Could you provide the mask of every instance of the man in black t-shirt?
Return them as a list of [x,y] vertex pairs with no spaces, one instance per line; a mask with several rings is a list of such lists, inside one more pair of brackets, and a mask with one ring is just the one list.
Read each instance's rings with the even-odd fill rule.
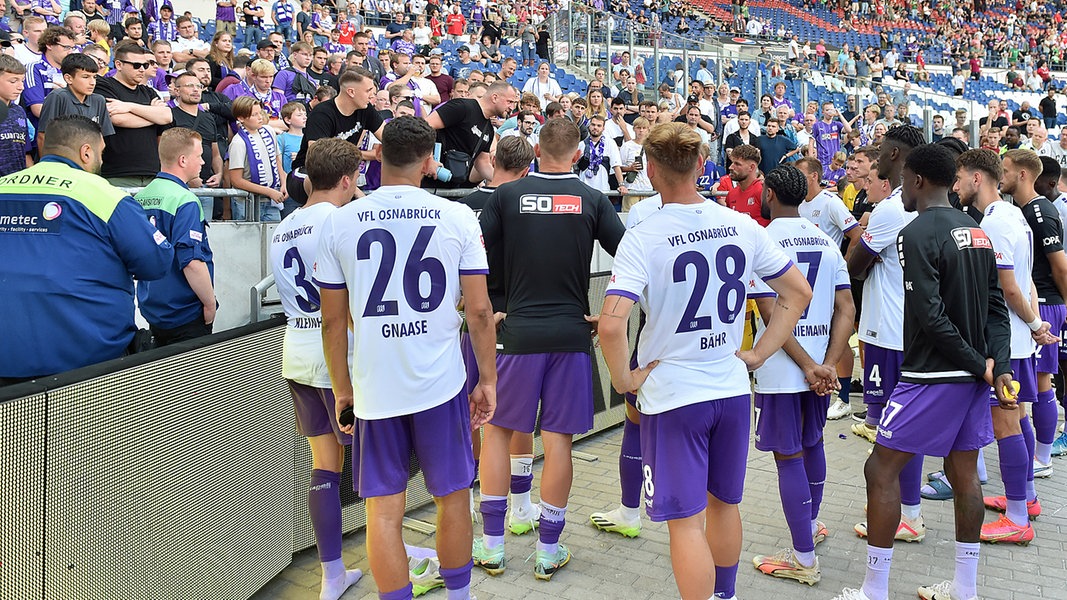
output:
[[507,118],[514,110],[519,98],[517,90],[507,82],[499,81],[489,86],[487,92],[479,100],[455,98],[441,105],[426,118],[429,124],[437,130],[438,141],[441,145],[441,160],[446,167],[455,169],[454,161],[444,160],[451,151],[467,154],[470,158],[468,165],[468,177],[464,178],[455,173],[449,183],[428,178],[424,179],[423,188],[465,188],[493,177],[493,168],[489,158],[495,134],[491,121],[492,117]]
[[116,187],[143,187],[152,181],[160,169],[157,147],[157,138],[162,132],[162,127],[171,124],[173,120],[171,109],[165,105],[154,90],[144,84],[147,69],[153,57],[151,52],[134,42],[123,42],[115,49],[115,63],[116,71],[113,78],[98,77],[95,92],[114,102],[109,102],[108,107],[115,134],[107,138],[103,156],[101,175]]
[[[292,163],[292,170],[288,177],[286,187],[291,198],[301,206],[306,202],[310,187],[303,170],[309,146],[319,139],[335,137],[357,144],[363,131],[370,131],[380,140],[384,121],[372,104],[375,93],[375,86],[370,72],[357,68],[346,71],[339,79],[340,93],[336,98],[319,104],[309,113],[299,151]],[[364,160],[373,160],[373,156],[364,155]]]
[[572,436],[590,430],[593,416],[592,351],[588,293],[591,260],[596,240],[613,256],[625,229],[607,196],[581,183],[571,170],[578,156],[579,130],[570,120],[558,118],[547,121],[539,133],[540,172],[498,188],[489,199],[480,217],[487,253],[502,252],[507,317],[501,324],[497,340],[498,385],[500,402],[493,420],[486,426],[482,448],[481,503],[485,535],[474,542],[473,563],[495,573],[504,569],[503,537],[490,532],[502,531],[507,507],[509,443],[514,432],[532,433],[539,415],[546,462],[541,488],[541,512],[535,577],[548,580],[571,559],[569,551],[560,543],[571,484],[569,464]]
[[1039,108],[1045,127],[1050,130],[1055,127],[1058,113],[1055,98],[1056,89],[1050,87],[1047,92],[1047,96],[1041,99],[1039,103]]
[[989,111],[988,115],[979,119],[980,129],[980,133],[984,134],[989,128],[998,128],[1002,130],[1008,127],[1010,123],[1007,117],[1001,114],[999,102],[995,100],[989,102],[988,107]]

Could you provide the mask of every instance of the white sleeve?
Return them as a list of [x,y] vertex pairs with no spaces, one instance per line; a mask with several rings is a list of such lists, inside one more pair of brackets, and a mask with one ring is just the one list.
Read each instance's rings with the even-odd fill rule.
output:
[[338,211],[332,211],[323,222],[313,269],[313,280],[315,284],[324,289],[346,289],[346,282],[339,258],[336,254],[336,250],[334,242],[335,230],[335,217]]
[[605,295],[616,295],[626,297],[638,303],[649,282],[647,270],[641,259],[643,253],[636,235],[631,231],[627,231],[621,240],[614,258],[611,278],[609,281]]
[[1014,250],[1012,242],[1006,228],[1002,226],[999,220],[987,218],[982,221],[981,227],[985,232],[992,243],[994,252],[996,265],[998,269],[1014,269]]
[[[861,238],[863,245],[874,254],[878,254],[887,247],[896,243],[896,239],[901,227],[900,219],[896,213],[888,209],[888,205],[880,203],[871,213],[867,227]],[[884,207],[881,211],[877,209]]]
[[851,287],[851,280],[848,271],[847,264],[842,255],[837,252],[832,253],[836,256],[836,266],[834,280],[835,290],[850,289]]
[[486,253],[479,221],[470,208],[464,205],[458,205],[457,209],[462,209],[459,213],[461,221],[461,231],[463,247],[459,265],[460,275],[487,275],[489,272]]
[[606,142],[605,154],[610,158],[612,169],[617,166],[622,166],[621,158],[618,146],[614,142],[613,140],[607,139]]
[[857,221],[838,196],[834,195],[828,205],[832,222],[834,222],[842,232],[847,232],[858,225]]
[[231,142],[229,149],[229,169],[245,169],[247,161],[247,151],[245,142],[239,136],[235,136],[235,141]]
[[786,272],[793,264],[792,260],[759,224],[753,220],[748,225],[749,233],[754,240],[753,273],[758,277],[766,281],[780,276]]

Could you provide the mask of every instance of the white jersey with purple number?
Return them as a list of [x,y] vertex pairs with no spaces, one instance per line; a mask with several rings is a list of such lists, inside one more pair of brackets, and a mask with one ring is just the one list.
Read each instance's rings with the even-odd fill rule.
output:
[[298,209],[284,219],[274,231],[270,249],[270,263],[275,279],[275,283],[287,320],[287,327],[283,345],[283,377],[312,387],[330,388],[331,384],[322,349],[320,299],[318,286],[312,282],[312,270],[315,262],[323,221],[337,209],[332,203],[324,202]]
[[[794,330],[794,336],[807,353],[817,362],[822,363],[829,343],[830,327],[834,311],[834,301],[837,290],[850,288],[847,266],[838,245],[824,232],[802,217],[794,218],[776,218],[765,230],[805,275],[814,292],[811,301]],[[755,371],[755,392],[768,394],[796,393],[808,391],[809,387],[802,371],[784,350],[780,349]],[[776,293],[760,278],[753,278],[749,285],[749,298],[775,297]],[[766,330],[763,325],[755,337],[757,341]]]
[[840,248],[845,236],[845,232],[859,225],[855,218],[837,195],[827,190],[823,190],[810,201],[803,202],[799,207],[799,214],[812,223],[831,238]]
[[489,273],[480,226],[472,210],[462,203],[449,201],[412,186],[384,186],[369,195],[335,211],[324,223],[313,278],[322,289],[347,289],[353,325],[354,343],[352,370],[355,416],[366,421],[412,414],[441,405],[454,397],[465,385],[465,371],[459,343],[461,319],[456,309],[461,296],[460,276]]
[[644,414],[657,414],[687,405],[750,393],[746,364],[735,355],[742,342],[748,283],[755,275],[768,280],[783,274],[793,263],[754,219],[710,201],[698,204],[667,204],[625,234],[616,254],[607,294],[627,297],[639,303],[647,318],[638,343],[638,363],[643,366],[654,360],[661,361],[638,391],[637,407]]
[[861,341],[891,350],[903,351],[903,305],[904,301],[903,272],[897,241],[901,230],[917,216],[904,210],[899,186],[884,200],[877,204],[871,214],[865,231],[861,237],[861,247],[876,257],[865,280],[858,336]]
[[[999,200],[992,203],[986,208],[980,227],[987,235],[992,243],[998,270],[1013,270],[1014,279],[1027,303],[1030,303],[1032,296],[1031,278],[1033,265],[1033,234],[1021,210],[1013,204]],[[1027,323],[1009,307],[1011,330],[1011,359],[1024,359],[1033,355],[1036,347]]]

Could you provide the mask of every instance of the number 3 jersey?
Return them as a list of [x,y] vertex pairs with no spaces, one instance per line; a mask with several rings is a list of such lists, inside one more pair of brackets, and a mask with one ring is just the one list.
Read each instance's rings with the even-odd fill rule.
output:
[[337,208],[332,204],[324,202],[296,210],[279,224],[273,235],[270,250],[270,261],[277,288],[287,320],[287,327],[283,345],[283,377],[302,384],[320,388],[330,388],[331,384],[322,348],[321,317],[318,288],[312,281],[312,270],[317,252],[323,222]]
[[453,398],[465,385],[465,371],[459,343],[461,318],[456,308],[461,296],[460,275],[487,275],[488,267],[479,224],[472,210],[461,203],[448,201],[412,186],[383,186],[368,196],[334,211],[324,222],[314,269],[314,281],[323,289],[347,289],[353,325],[354,345],[352,368],[355,416],[368,420],[412,414],[437,406]]
[[695,403],[750,393],[746,364],[736,356],[742,342],[748,282],[756,275],[768,281],[785,273],[793,262],[755,220],[710,201],[689,205],[668,204],[625,233],[615,258],[612,277],[606,295],[619,295],[639,302],[647,317],[638,345],[638,362],[642,367],[654,360],[661,361],[638,391],[638,408],[644,414],[656,414]]
[[[781,247],[806,277],[813,291],[812,299],[794,329],[793,335],[806,352],[818,363],[823,363],[829,342],[836,291],[851,288],[848,271],[837,242],[804,217],[775,219],[765,230]],[[767,394],[797,393],[809,391],[803,372],[781,348],[767,360],[763,366],[755,371],[755,392]],[[749,298],[775,297],[776,293],[761,279],[753,278],[749,286]],[[757,342],[765,331],[764,327],[756,335]]]

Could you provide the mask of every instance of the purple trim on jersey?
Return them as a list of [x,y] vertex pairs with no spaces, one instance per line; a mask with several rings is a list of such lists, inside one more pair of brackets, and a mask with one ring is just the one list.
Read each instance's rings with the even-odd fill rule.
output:
[[612,295],[620,296],[631,300],[635,302],[639,302],[639,296],[630,292],[621,290],[613,289],[608,289],[605,293],[605,297]]
[[747,298],[760,298],[775,297],[778,295],[774,292],[764,292],[760,293],[753,293],[747,294]]
[[468,269],[470,270],[460,269],[460,276],[473,275],[488,275],[490,270],[486,269]]
[[1014,270],[1014,267],[1012,266],[1007,266],[997,265],[997,268],[1001,270]]
[[865,241],[861,237],[860,241],[860,245],[869,253],[873,256],[879,256],[880,253],[876,251],[869,247]]
[[847,232],[856,227],[860,225],[858,221],[854,221],[851,226],[850,226],[843,230],[845,231],[843,232]]
[[318,280],[313,278],[313,283],[321,288],[339,290],[346,289],[346,283],[332,283],[322,282]]
[[841,284],[837,285],[835,289],[839,291],[842,290],[851,289],[851,285],[847,283],[843,284]]
[[763,277],[762,278],[765,282],[779,277],[785,274],[790,268],[794,266],[794,264],[790,259],[784,267],[774,274],[769,276]]

